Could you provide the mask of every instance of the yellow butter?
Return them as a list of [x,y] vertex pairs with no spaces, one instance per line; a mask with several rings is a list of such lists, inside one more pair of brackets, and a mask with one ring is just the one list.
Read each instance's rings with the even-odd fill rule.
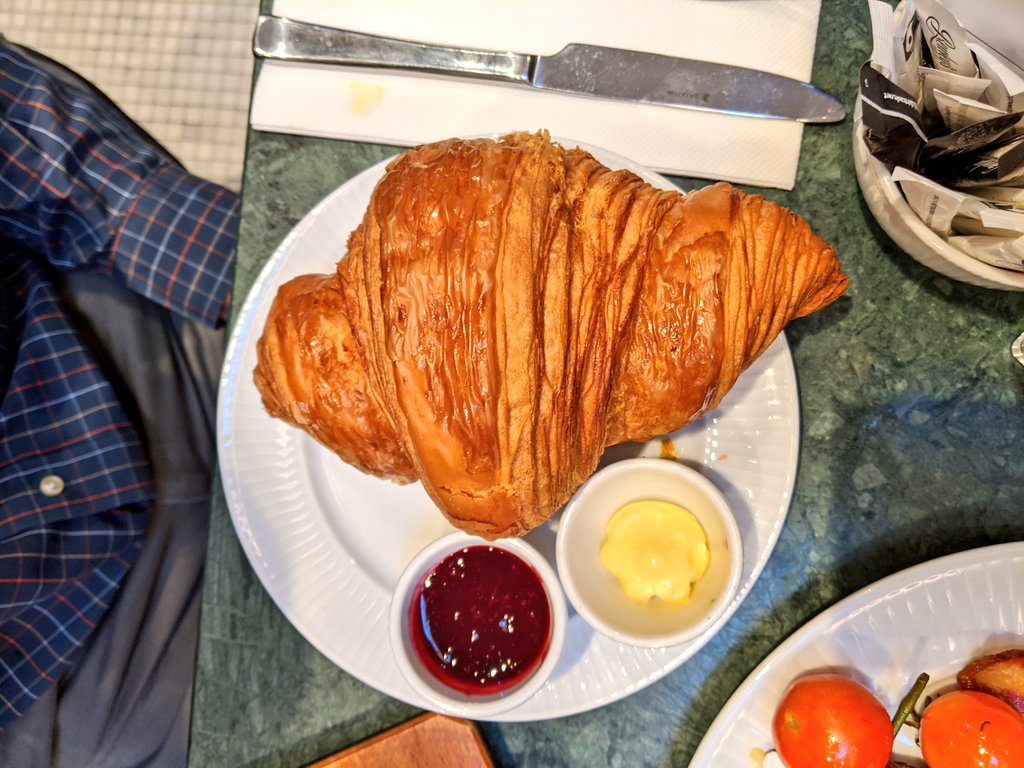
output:
[[625,505],[613,514],[606,525],[606,538],[600,550],[600,561],[618,581],[629,598],[640,603],[656,598],[667,603],[682,604],[690,598],[692,586],[706,571],[711,558],[705,532],[693,514],[679,505],[659,500],[641,500]]

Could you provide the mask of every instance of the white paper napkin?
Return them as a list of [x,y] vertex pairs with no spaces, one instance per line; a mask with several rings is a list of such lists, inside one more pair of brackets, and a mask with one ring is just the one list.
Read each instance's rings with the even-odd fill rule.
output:
[[[803,125],[797,122],[753,118],[533,91],[527,87],[460,78],[399,74],[387,71],[265,61],[255,89],[250,120],[256,129],[410,146],[443,138],[546,129],[554,136],[602,147],[660,172],[791,189],[795,181]],[[821,0],[589,0],[585,3],[562,0],[518,0],[514,3],[491,3],[484,0],[375,0],[275,0],[273,14],[368,33],[446,45],[543,54],[555,53],[570,42],[589,43],[746,66],[809,81]]]

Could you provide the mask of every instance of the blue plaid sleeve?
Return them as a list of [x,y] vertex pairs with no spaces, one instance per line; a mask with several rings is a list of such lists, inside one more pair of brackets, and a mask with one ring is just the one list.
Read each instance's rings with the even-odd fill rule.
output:
[[189,174],[144,138],[125,117],[84,84],[57,77],[0,40],[0,232],[30,251],[44,256],[62,268],[86,268],[113,275],[130,288],[187,317],[212,325],[222,318],[229,296],[238,214],[237,194]]
[[113,250],[115,270],[133,290],[193,319],[212,325],[223,316],[231,285],[233,256],[236,239],[238,204],[237,197],[220,186],[200,180],[173,165],[162,165],[147,179],[120,226]]

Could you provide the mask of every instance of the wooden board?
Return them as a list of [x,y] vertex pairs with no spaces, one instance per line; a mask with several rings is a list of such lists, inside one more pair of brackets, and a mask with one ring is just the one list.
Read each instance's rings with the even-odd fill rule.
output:
[[427,713],[312,764],[309,768],[402,768],[407,765],[416,768],[493,768],[493,764],[476,726],[469,721],[431,713]]

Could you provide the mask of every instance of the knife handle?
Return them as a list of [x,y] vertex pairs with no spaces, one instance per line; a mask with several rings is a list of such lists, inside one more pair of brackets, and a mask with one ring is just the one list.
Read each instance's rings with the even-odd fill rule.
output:
[[390,68],[423,72],[466,75],[529,83],[532,56],[523,54],[464,49],[400,40],[328,27],[274,16],[260,16],[257,21],[252,50],[257,57],[287,61]]

